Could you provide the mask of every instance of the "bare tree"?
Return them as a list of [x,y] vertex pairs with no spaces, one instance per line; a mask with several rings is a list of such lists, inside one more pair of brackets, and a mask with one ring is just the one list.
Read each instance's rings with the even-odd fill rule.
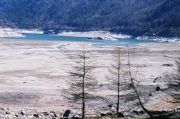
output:
[[84,45],[82,51],[73,57],[76,63],[77,64],[73,67],[73,71],[70,72],[70,75],[75,78],[74,79],[71,84],[72,88],[80,88],[81,90],[81,92],[80,93],[78,89],[74,92],[73,92],[75,97],[78,98],[80,98],[82,102],[82,119],[85,119],[86,115],[86,96],[88,92],[86,92],[86,89],[90,88],[89,87],[94,85],[95,83],[95,81],[93,79],[92,72],[95,67],[93,65],[89,65],[91,64],[90,60],[90,56],[89,52],[85,50]]
[[129,77],[129,84],[130,88],[132,88],[135,95],[138,100],[139,104],[144,111],[149,115],[149,117],[153,119],[155,117],[150,113],[151,112],[147,110],[149,109],[146,109],[142,101],[139,93],[136,86],[138,85],[136,83],[138,82],[134,76],[132,74],[131,64],[130,60],[130,56],[129,47],[128,49],[128,55],[127,53],[128,57],[128,61],[127,66],[128,68],[127,73]]
[[117,115],[119,111],[120,101],[120,88],[121,84],[120,84],[122,72],[120,71],[122,71],[121,66],[121,50],[118,46],[117,48],[115,48],[113,55],[113,64],[111,64],[111,68],[110,66],[109,71],[111,75],[111,77],[106,77],[109,79],[114,82],[112,83],[115,84],[117,88],[116,87],[117,91],[117,98],[116,113]]
[[[175,78],[174,83],[173,83],[175,88],[176,89],[174,90],[179,92],[180,88],[179,89],[180,85],[180,58],[177,58],[176,62],[177,72]],[[179,103],[180,101],[180,94],[174,94],[173,96],[176,101],[175,102]]]
[[176,64],[176,66],[175,73],[168,77],[168,86],[169,84],[168,90],[170,90],[170,94],[174,99],[173,103],[180,103],[180,94],[176,92],[179,92],[180,90],[179,86],[180,88],[180,58],[177,58],[175,62]]
[[114,53],[113,54],[113,63],[109,69],[110,75],[111,73],[111,77],[108,76],[108,80],[109,79],[114,82],[112,83],[115,84],[117,88],[117,99],[116,112],[118,115],[120,103],[120,91],[130,91],[130,94],[125,95],[122,97],[126,97],[123,99],[128,102],[135,101],[136,99],[137,103],[133,104],[133,106],[137,105],[137,104],[141,106],[144,111],[152,118],[153,118],[153,116],[145,107],[142,101],[140,96],[141,96],[137,89],[137,87],[138,81],[137,81],[135,76],[131,74],[136,72],[133,72],[132,65],[130,61],[130,52],[128,47],[127,59],[127,63],[128,62],[125,67],[125,64],[123,64],[122,51],[120,48],[116,48]]
[[179,86],[180,88],[180,58],[177,58],[175,61],[176,67],[177,68],[175,68],[173,73],[168,73],[166,72],[159,76],[154,80],[154,82],[158,82],[157,81],[162,79],[163,81],[167,83],[168,87],[165,89],[163,91],[168,94],[172,96],[173,98],[173,100],[166,99],[167,102],[174,103],[180,103],[180,94],[178,93],[180,90]]
[[180,57],[179,58],[178,57],[176,61],[177,71],[178,75],[180,76]]
[[[174,72],[172,73],[168,73],[166,72],[159,76],[153,81],[156,82],[159,80],[163,80],[168,86],[168,87],[162,90],[165,93],[173,97],[172,99],[166,98],[163,97],[163,100],[169,103],[174,103],[179,104],[180,102],[180,93],[179,95],[180,87],[179,89],[180,85],[180,58],[177,58],[175,61],[176,67]],[[179,113],[176,109],[173,111],[171,111],[157,115],[155,116],[157,117],[167,119],[165,118],[169,119],[173,114],[173,118],[177,118],[179,117]]]

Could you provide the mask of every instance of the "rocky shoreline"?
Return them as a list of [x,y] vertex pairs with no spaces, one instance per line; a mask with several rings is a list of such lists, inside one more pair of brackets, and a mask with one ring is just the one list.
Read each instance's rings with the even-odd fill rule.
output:
[[52,111],[48,112],[38,112],[35,110],[25,110],[15,111],[8,109],[0,108],[0,118],[3,119],[8,119],[6,118],[11,119],[32,119],[36,118],[45,119],[54,119],[62,117],[62,114],[57,112]]
[[[62,113],[53,111],[49,111],[39,112],[35,110],[22,110],[18,111],[10,110],[9,108],[3,109],[5,108],[0,108],[0,119],[80,119],[80,115],[74,113],[70,110],[66,110]],[[105,119],[114,118],[125,118],[132,119],[144,117],[142,118],[148,118],[148,116],[142,111],[134,111],[130,113],[121,112],[123,113],[119,112],[118,115],[116,115],[112,112],[101,112],[100,114],[92,116],[87,116],[87,118],[92,119],[97,119],[101,118],[102,119],[107,118]],[[151,112],[156,118],[157,119],[178,119],[180,116],[180,110],[178,109],[171,111],[151,111]]]

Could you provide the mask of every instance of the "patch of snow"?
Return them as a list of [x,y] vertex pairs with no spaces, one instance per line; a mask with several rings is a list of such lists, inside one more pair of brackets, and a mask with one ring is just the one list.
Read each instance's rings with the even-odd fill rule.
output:
[[90,31],[86,32],[62,32],[57,35],[64,36],[70,36],[81,37],[85,37],[98,39],[107,40],[116,40],[124,38],[130,38],[131,36],[123,34],[114,34],[107,31]]
[[21,33],[16,30],[17,29],[5,28],[0,28],[0,36],[1,38],[5,37],[3,38],[8,37],[26,37]]
[[19,29],[5,28],[1,28],[0,26],[0,36],[1,38],[14,37],[26,37],[22,34],[26,33],[39,34],[43,34],[43,31],[41,31],[37,29],[29,29],[31,30],[23,29]]
[[153,41],[162,42],[175,43],[180,43],[180,38],[172,37],[172,38],[158,37],[151,37],[145,36],[141,36],[136,38],[138,40],[142,40]]
[[29,29],[31,30],[23,29],[18,29],[16,30],[20,33],[26,33],[39,34],[43,34],[43,31],[36,29]]

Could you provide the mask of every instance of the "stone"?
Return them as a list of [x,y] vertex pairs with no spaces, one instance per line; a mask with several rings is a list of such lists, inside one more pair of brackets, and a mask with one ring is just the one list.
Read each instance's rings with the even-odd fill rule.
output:
[[47,112],[43,112],[44,117],[45,116],[49,116],[49,113]]
[[172,64],[163,64],[162,66],[172,67],[174,65]]
[[106,114],[102,113],[100,113],[101,118],[102,117],[107,116]]
[[108,107],[111,108],[112,106],[112,104],[109,104]]
[[24,116],[25,113],[21,110],[20,115]]
[[57,117],[56,113],[53,111],[50,112],[51,117]]
[[112,116],[114,115],[110,112],[107,112],[106,115],[108,116]]
[[116,115],[118,116],[116,117],[124,117],[124,114],[120,112],[119,111]]
[[151,93],[150,91],[149,96],[153,96],[152,91]]
[[72,112],[70,110],[66,110],[64,114],[63,113],[63,117],[64,117],[68,118],[70,113]]
[[15,117],[19,117],[19,115],[17,114],[15,114]]
[[72,119],[81,119],[78,117],[72,117]]
[[36,118],[39,118],[39,114],[34,114],[32,115]]
[[141,115],[145,113],[144,112],[143,110],[139,111],[134,110],[133,113],[137,115]]
[[162,89],[158,86],[157,86],[155,91],[160,91]]
[[139,114],[138,111],[134,110],[133,113],[137,115]]
[[7,112],[6,110],[5,114],[9,115],[10,113],[11,112]]

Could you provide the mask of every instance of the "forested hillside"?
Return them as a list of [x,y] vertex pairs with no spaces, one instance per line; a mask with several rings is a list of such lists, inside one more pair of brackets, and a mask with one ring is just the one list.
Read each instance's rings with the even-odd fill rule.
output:
[[52,29],[57,31],[66,30],[84,31],[87,30],[106,30],[114,32],[119,32],[134,35],[152,35],[161,36],[180,37],[180,0],[0,0],[0,26],[8,26],[22,28],[29,28]]

